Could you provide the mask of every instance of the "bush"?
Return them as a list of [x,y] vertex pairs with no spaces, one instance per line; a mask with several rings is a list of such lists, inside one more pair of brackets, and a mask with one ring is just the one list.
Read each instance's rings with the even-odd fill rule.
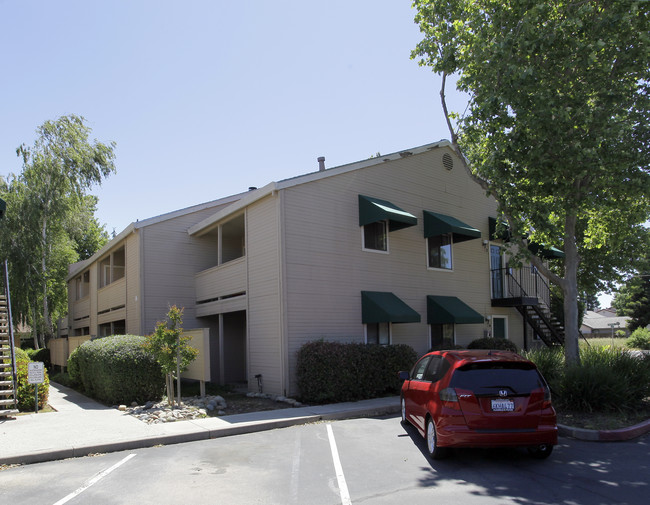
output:
[[51,369],[50,349],[46,348],[36,350],[34,349],[26,349],[27,354],[32,361],[37,362],[43,362],[45,367],[49,370]]
[[408,345],[379,346],[354,343],[346,344],[321,340],[305,344],[298,352],[297,367],[297,380],[302,402],[313,403],[321,403],[351,401],[377,397],[388,394],[397,394],[402,386],[397,374],[398,370],[409,370],[417,359],[415,351]]
[[566,368],[559,393],[560,405],[568,410],[575,410],[589,412],[635,411],[642,400],[650,396],[650,359],[635,357],[627,351],[603,347],[593,347],[581,351],[581,365],[571,365]]
[[467,347],[467,349],[481,349],[504,350],[518,352],[518,348],[512,341],[504,339],[488,338],[482,338],[472,341]]
[[16,395],[19,411],[35,411],[35,398],[36,386],[38,386],[38,401],[39,409],[44,408],[47,403],[49,392],[49,378],[46,369],[44,372],[44,382],[40,384],[29,384],[28,379],[28,364],[31,361],[27,353],[23,350],[18,348],[14,348],[15,352],[17,380],[17,388]]
[[523,352],[522,355],[534,363],[542,374],[553,391],[558,391],[561,385],[562,378],[564,373],[564,369],[565,361],[562,347],[547,348],[535,349]]
[[626,346],[630,348],[634,348],[646,350],[650,350],[650,329],[644,328],[638,328],[633,331],[629,337],[626,342]]
[[164,387],[164,378],[160,366],[152,355],[144,350],[145,337],[129,335],[119,335],[85,342],[73,351],[68,361],[68,371],[71,381],[81,385],[87,395],[109,404],[129,403],[133,401],[143,403],[149,400],[158,400],[162,398]]

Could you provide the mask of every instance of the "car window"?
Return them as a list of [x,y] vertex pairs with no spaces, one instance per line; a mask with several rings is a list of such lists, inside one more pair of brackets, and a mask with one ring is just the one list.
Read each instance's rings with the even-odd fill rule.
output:
[[544,380],[538,372],[531,364],[522,363],[487,362],[489,363],[473,363],[456,369],[450,382],[450,387],[463,389],[472,391],[476,395],[498,395],[500,390],[506,390],[509,395],[527,395],[533,390],[545,387]]
[[432,357],[426,370],[424,380],[435,382],[440,380],[445,374],[448,370],[450,366],[448,361],[444,357],[440,356],[432,356]]
[[426,356],[416,363],[411,373],[411,380],[424,380],[425,371],[430,360],[430,356]]

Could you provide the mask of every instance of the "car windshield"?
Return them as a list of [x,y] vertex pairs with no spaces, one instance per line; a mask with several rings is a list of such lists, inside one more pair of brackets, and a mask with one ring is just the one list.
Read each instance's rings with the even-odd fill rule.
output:
[[450,383],[450,387],[463,389],[472,391],[476,395],[498,395],[500,390],[507,390],[509,395],[527,395],[533,390],[545,387],[545,383],[538,372],[531,364],[519,362],[514,363],[502,362],[484,362],[465,365],[455,370]]

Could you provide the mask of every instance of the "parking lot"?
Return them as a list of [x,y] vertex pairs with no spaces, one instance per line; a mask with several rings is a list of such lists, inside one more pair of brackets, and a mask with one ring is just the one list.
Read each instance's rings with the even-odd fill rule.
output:
[[427,457],[424,442],[413,428],[402,426],[398,418],[393,416],[313,424],[212,440],[17,467],[0,472],[0,493],[6,503],[70,504],[91,503],[111,504],[142,503],[324,504],[460,503],[465,504],[646,504],[649,489],[650,437],[629,442],[607,443],[583,442],[564,438],[547,461],[532,460],[524,450],[457,450],[449,460],[431,462]]

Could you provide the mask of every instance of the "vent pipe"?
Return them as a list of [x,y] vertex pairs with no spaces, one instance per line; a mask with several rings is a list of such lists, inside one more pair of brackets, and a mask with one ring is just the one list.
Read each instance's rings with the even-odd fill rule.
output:
[[323,156],[321,156],[317,158],[317,159],[319,166],[319,171],[325,171],[325,157]]

